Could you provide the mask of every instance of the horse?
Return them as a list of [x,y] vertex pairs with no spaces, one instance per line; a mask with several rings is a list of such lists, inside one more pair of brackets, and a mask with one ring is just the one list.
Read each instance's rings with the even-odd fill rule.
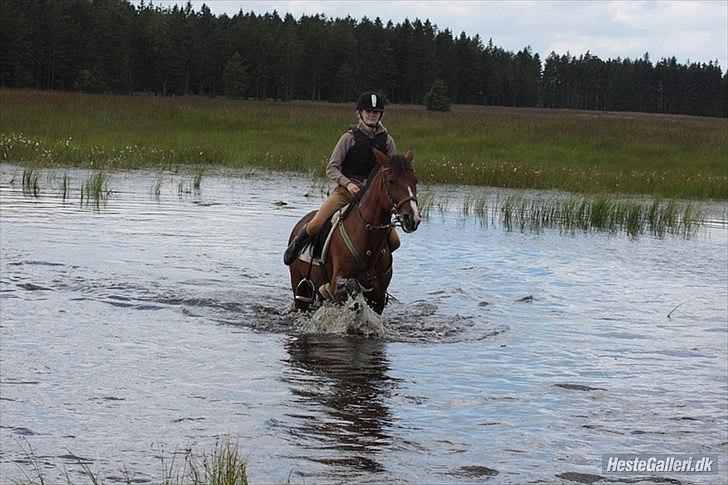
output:
[[[348,297],[361,291],[366,301],[378,315],[382,313],[387,302],[387,291],[392,275],[392,256],[387,243],[389,231],[397,224],[407,233],[414,232],[422,221],[417,204],[417,178],[412,167],[413,151],[409,148],[404,155],[389,156],[373,147],[377,162],[364,186],[355,196],[345,211],[339,211],[340,217],[333,230],[325,257],[318,266],[299,259],[289,265],[295,310],[307,310],[314,304],[328,299],[340,304]],[[290,234],[289,244],[316,212],[312,211],[299,220]],[[396,222],[391,222],[393,214]]]

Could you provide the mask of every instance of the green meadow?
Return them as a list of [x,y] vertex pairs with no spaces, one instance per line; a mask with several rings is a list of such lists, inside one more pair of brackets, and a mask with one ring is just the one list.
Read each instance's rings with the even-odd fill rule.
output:
[[[428,112],[416,105],[389,105],[383,121],[396,140],[399,152],[410,146],[415,150],[415,166],[420,180],[429,183],[447,183],[519,188],[559,189],[584,194],[642,194],[664,198],[728,199],[728,119],[649,114],[468,106],[454,106],[450,113]],[[3,161],[46,167],[70,165],[109,170],[117,168],[170,168],[178,166],[256,166],[269,169],[323,174],[326,161],[340,135],[356,119],[352,104],[232,100],[192,97],[119,96],[4,89],[0,91],[0,155]]]

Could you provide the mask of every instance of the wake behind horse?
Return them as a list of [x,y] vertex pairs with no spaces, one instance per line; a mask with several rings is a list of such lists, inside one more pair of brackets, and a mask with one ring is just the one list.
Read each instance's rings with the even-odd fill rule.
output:
[[[290,266],[291,282],[296,310],[307,310],[314,302],[328,299],[341,303],[354,291],[362,291],[367,303],[380,315],[386,304],[388,287],[392,277],[392,257],[387,242],[389,232],[396,225],[392,221],[393,215],[404,231],[409,233],[416,230],[421,220],[417,202],[417,179],[412,167],[413,151],[408,149],[404,155],[388,156],[377,149],[373,149],[378,162],[369,177],[365,186],[355,197],[334,227],[327,253],[321,264],[317,266],[297,258]],[[315,210],[298,221],[289,238],[289,244],[303,226],[314,216]]]

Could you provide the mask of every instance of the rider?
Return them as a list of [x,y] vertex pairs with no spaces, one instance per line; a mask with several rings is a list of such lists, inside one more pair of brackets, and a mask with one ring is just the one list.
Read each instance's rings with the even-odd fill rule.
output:
[[[337,184],[336,188],[324,202],[311,220],[299,232],[284,253],[284,263],[289,266],[298,256],[301,250],[311,238],[316,235],[326,220],[342,207],[351,201],[353,197],[364,185],[368,176],[377,163],[371,148],[377,148],[391,157],[396,154],[395,142],[381,123],[384,110],[384,100],[376,92],[368,91],[360,96],[355,107],[359,119],[358,123],[341,136],[334,149],[326,169],[326,175]],[[400,245],[400,239],[393,227],[389,232],[388,244],[391,251],[395,251]]]

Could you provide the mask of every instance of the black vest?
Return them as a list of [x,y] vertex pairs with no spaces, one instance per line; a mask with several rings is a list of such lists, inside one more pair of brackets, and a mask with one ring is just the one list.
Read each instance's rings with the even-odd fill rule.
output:
[[342,163],[342,173],[348,178],[356,180],[361,182],[369,176],[372,170],[376,166],[377,161],[371,149],[375,147],[386,154],[387,132],[384,131],[371,138],[356,127],[349,129],[354,137],[355,143],[348,151]]

